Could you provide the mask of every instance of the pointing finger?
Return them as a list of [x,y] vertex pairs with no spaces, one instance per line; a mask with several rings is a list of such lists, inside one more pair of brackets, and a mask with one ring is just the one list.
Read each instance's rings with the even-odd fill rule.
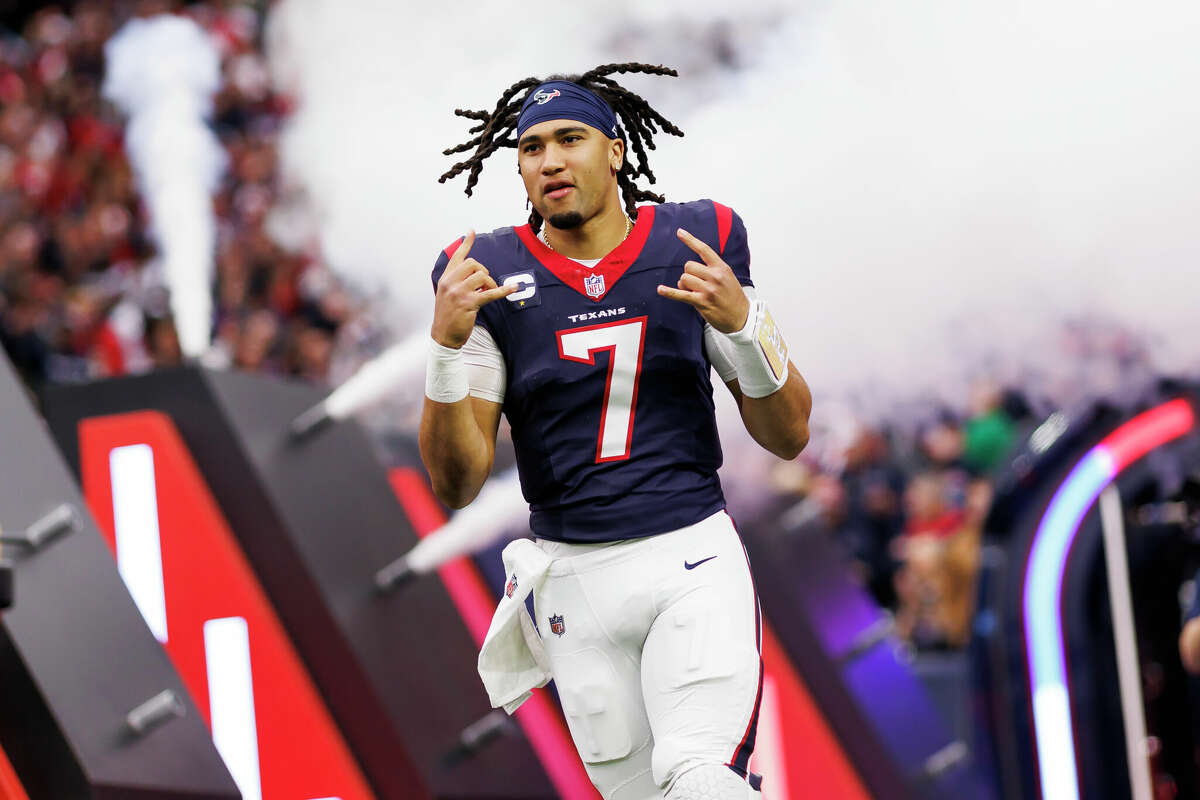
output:
[[474,272],[482,269],[486,271],[482,264],[466,255],[474,241],[473,231],[461,240],[461,244],[452,257],[443,273],[443,278],[449,278],[453,283],[465,278]]
[[461,263],[466,260],[474,243],[476,235],[473,229],[466,234],[450,259],[450,265],[456,265]]
[[479,292],[478,296],[481,306],[501,298],[506,297],[518,291],[522,288],[520,284],[513,284],[505,285]]
[[720,256],[707,244],[694,236],[684,229],[680,227],[677,231],[677,235],[679,239],[700,256],[703,261],[710,266],[712,266],[721,261]]

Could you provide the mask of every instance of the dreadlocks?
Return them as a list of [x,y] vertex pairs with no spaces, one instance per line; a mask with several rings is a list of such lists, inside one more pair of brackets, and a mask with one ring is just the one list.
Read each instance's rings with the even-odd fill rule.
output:
[[[660,130],[682,138],[683,132],[654,109],[640,96],[622,87],[608,75],[624,73],[639,73],[677,77],[678,73],[672,68],[639,63],[603,64],[579,76],[552,76],[546,80],[566,80],[589,89],[607,102],[619,120],[618,138],[625,140],[636,157],[636,165],[627,156],[617,176],[627,214],[636,219],[636,203],[642,201],[665,202],[664,196],[636,186],[636,179],[643,175],[651,185],[657,181],[649,166],[646,151],[656,149],[652,136]],[[531,77],[515,83],[504,92],[492,111],[455,109],[455,115],[479,122],[467,132],[476,135],[468,141],[443,151],[444,156],[475,150],[470,157],[456,164],[439,178],[439,184],[469,170],[465,192],[470,197],[483,168],[483,161],[501,147],[518,147],[514,134],[525,96],[545,80]],[[529,222],[534,231],[540,230],[542,218],[535,208],[530,215]]]

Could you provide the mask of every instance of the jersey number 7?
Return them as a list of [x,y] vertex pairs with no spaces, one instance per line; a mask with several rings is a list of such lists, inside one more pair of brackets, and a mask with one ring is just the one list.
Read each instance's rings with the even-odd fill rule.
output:
[[563,359],[594,365],[597,351],[609,351],[608,367],[596,453],[596,463],[628,459],[630,455],[634,418],[643,353],[647,317],[643,316],[626,320],[558,331],[557,335],[559,356]]

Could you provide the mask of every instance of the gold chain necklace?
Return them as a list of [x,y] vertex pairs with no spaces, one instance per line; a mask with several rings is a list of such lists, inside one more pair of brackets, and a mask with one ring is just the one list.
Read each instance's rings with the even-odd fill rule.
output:
[[[549,232],[549,225],[543,228],[543,240],[549,249],[555,252],[559,252],[553,246],[550,241]],[[622,243],[629,235],[633,226],[632,220],[626,215],[626,230],[622,240]]]

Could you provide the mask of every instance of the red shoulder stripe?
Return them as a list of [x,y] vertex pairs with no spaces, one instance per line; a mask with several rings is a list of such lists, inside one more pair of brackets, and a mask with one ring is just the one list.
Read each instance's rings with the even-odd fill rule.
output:
[[715,210],[717,219],[719,251],[722,254],[731,230],[733,213],[731,208],[719,203],[713,201],[713,205]]
[[465,237],[461,237],[449,245],[443,251],[448,258],[452,258],[454,254],[465,239]]

